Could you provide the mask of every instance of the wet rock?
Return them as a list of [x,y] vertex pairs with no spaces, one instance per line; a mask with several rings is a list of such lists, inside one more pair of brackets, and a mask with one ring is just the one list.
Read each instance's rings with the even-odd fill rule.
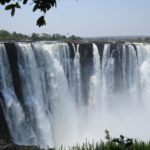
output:
[[41,149],[37,146],[29,146],[17,145],[11,142],[8,142],[2,139],[0,139],[0,150],[44,150],[42,149]]

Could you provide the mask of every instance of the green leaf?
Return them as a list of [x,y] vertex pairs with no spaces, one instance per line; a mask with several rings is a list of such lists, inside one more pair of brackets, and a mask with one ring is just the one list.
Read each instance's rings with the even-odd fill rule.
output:
[[47,24],[46,23],[44,16],[40,16],[42,17],[39,17],[37,21],[37,25],[40,27]]
[[38,5],[36,4],[33,9],[33,13],[34,12],[38,9]]
[[15,8],[14,6],[11,10],[11,16],[14,16],[15,12]]
[[29,0],[23,0],[23,4],[25,5],[28,1]]
[[21,8],[21,7],[18,2],[17,4],[16,2],[15,7],[17,8]]
[[0,4],[5,5],[5,4],[10,2],[10,0],[0,0]]
[[5,8],[5,10],[9,10],[13,8],[14,8],[14,4],[9,4],[11,5],[7,5]]

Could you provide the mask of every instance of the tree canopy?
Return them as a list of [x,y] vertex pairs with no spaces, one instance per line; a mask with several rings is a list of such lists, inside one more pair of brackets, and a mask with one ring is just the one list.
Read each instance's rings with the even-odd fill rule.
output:
[[30,35],[28,35],[20,33],[15,32],[11,33],[9,31],[5,30],[0,30],[0,41],[12,41],[10,40],[15,41],[74,41],[81,40],[81,38],[77,36],[73,35],[68,36],[64,35],[61,35],[57,33],[52,34],[46,33],[39,34],[37,33],[33,33]]
[[19,9],[25,5],[30,4],[32,4],[32,8],[33,12],[35,12],[39,10],[44,14],[38,18],[36,24],[37,22],[37,24],[40,28],[42,25],[46,25],[45,16],[45,15],[51,8],[56,6],[56,0],[0,0],[0,5],[2,5],[6,8],[4,9],[7,10],[11,12],[11,16],[14,16],[15,14],[16,9]]

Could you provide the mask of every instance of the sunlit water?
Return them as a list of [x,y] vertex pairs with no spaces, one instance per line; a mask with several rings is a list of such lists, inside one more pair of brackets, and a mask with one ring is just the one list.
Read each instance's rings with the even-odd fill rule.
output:
[[[74,59],[70,59],[70,50],[68,44],[64,43],[47,44],[43,43],[35,43],[31,44],[23,43],[16,43],[17,49],[19,73],[21,79],[23,104],[19,101],[15,93],[12,80],[12,76],[6,50],[3,44],[0,44],[0,90],[4,98],[5,107],[3,109],[13,141],[19,144],[34,145],[39,145],[43,147],[51,146],[49,147],[64,145],[72,145],[78,142],[81,143],[86,140],[93,140],[105,139],[104,130],[107,128],[112,136],[117,136],[121,134],[130,137],[146,140],[150,140],[150,123],[149,119],[150,115],[150,45],[136,44],[137,53],[132,45],[124,44],[121,51],[118,49],[114,49],[111,53],[110,48],[110,44],[105,44],[104,46],[102,58],[100,56],[100,52],[96,44],[92,44],[93,52],[93,61],[90,76],[86,84],[88,89],[86,95],[88,98],[84,100],[83,88],[85,84],[85,82],[82,71],[83,70],[79,51],[80,49],[80,45],[72,44],[74,55]],[[89,75],[87,71],[87,76]]]

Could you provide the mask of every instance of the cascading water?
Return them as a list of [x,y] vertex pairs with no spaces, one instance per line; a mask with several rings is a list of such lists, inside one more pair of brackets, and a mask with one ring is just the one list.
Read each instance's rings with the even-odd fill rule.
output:
[[[4,114],[10,130],[11,134],[11,136],[16,140],[14,141],[18,142],[21,140],[26,141],[26,137],[18,136],[21,135],[23,130],[24,130],[23,127],[20,127],[20,126],[22,122],[25,126],[24,121],[24,119],[25,117],[22,110],[21,106],[18,101],[13,87],[12,79],[11,75],[10,66],[8,60],[8,59],[5,48],[3,44],[0,44],[0,98],[2,99],[1,104],[2,105]],[[19,126],[20,128],[18,128]]]
[[[10,55],[7,51],[8,47],[1,43],[0,44],[0,104],[5,116],[12,139],[15,143],[29,145],[39,145],[43,147],[51,146],[71,145],[77,142],[82,143],[85,139],[92,140],[104,139],[104,130],[108,128],[113,136],[118,136],[118,134],[123,134],[132,137],[148,140],[149,136],[150,122],[148,121],[150,114],[150,104],[149,100],[150,94],[150,44],[136,44],[114,44],[108,43],[104,45],[103,49],[99,49],[98,45],[93,43],[91,46],[92,50],[92,54],[88,55],[89,51],[84,48],[84,53],[80,44],[71,44],[72,48],[72,54],[70,46],[66,43],[50,43],[39,42],[35,43],[15,43],[17,58],[17,64],[20,84],[21,96],[19,97],[15,89],[13,76],[12,65],[10,62]],[[90,60],[89,65],[87,62]]]
[[81,88],[82,90],[81,85],[81,75],[80,68],[81,70],[80,63],[80,59],[79,48],[79,44],[78,44],[76,49],[74,44],[73,43],[74,54],[75,52],[74,65],[74,81],[75,85],[72,85],[75,87],[74,92],[75,90],[75,94],[78,104],[79,102],[79,108],[81,104],[82,106],[82,93]]
[[97,44],[93,44],[93,64],[94,62],[93,69],[93,74],[90,78],[90,84],[89,82],[90,86],[89,100],[88,102],[90,106],[91,104],[91,106],[96,104],[97,105],[98,105],[100,96],[101,95],[99,89],[100,91],[100,84],[101,86],[100,80],[101,76],[100,71],[100,57],[98,49],[96,45]]

